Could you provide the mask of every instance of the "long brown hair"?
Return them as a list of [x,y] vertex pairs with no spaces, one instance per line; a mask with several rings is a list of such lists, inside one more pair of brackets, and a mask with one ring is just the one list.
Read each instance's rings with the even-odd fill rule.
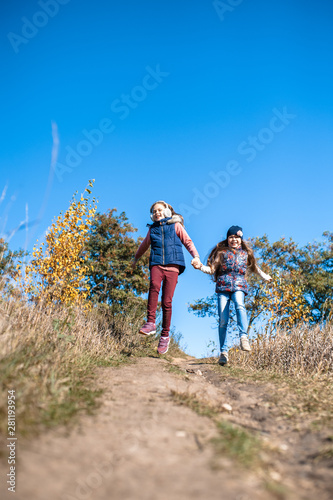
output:
[[[213,277],[214,281],[217,281],[218,277],[221,273],[222,264],[223,264],[224,253],[227,249],[231,249],[228,245],[228,240],[226,239],[217,244],[211,251],[207,260],[207,264],[212,268],[213,272]],[[256,267],[256,260],[253,251],[248,242],[241,240],[241,246],[242,250],[246,251],[248,255],[247,266],[248,264],[248,270],[255,273]]]

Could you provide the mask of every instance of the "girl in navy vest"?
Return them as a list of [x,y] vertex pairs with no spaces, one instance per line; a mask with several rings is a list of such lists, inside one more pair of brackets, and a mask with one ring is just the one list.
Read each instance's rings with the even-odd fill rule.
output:
[[170,329],[172,309],[172,301],[179,274],[183,273],[185,269],[185,262],[182,247],[184,245],[193,258],[192,263],[200,263],[199,255],[192,241],[183,227],[183,217],[175,213],[172,207],[163,201],[158,201],[153,204],[150,209],[151,218],[153,222],[149,227],[148,233],[137,251],[134,258],[133,267],[142,255],[151,247],[150,259],[149,263],[150,271],[150,285],[148,297],[147,317],[147,321],[140,330],[140,334],[149,335],[156,333],[156,311],[160,289],[163,281],[162,294],[162,310],[163,314],[162,325],[162,331],[157,351],[161,354],[165,354],[168,350],[170,339],[169,333]]
[[244,300],[245,296],[248,291],[248,285],[246,279],[246,272],[249,271],[257,273],[266,281],[271,281],[271,277],[260,270],[258,266],[252,250],[243,239],[243,235],[242,228],[238,226],[231,226],[228,231],[226,239],[218,243],[214,249],[210,252],[206,266],[194,260],[192,262],[193,267],[213,276],[213,278],[216,283],[216,290],[218,301],[220,354],[219,365],[225,365],[228,361],[228,349],[227,328],[229,317],[229,312],[230,300],[234,301],[240,338],[240,345],[242,350],[247,351],[251,350],[247,335],[248,323]]

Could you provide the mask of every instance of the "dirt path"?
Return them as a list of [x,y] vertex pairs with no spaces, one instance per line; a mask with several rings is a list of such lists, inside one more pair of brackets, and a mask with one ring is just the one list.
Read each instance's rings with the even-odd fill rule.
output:
[[[4,479],[8,466],[2,467],[1,478],[1,498],[23,500],[142,500],[224,499],[228,500],[311,499],[329,500],[332,486],[332,469],[327,462],[312,460],[313,449],[319,449],[316,440],[324,437],[294,429],[266,399],[274,387],[267,384],[241,384],[231,379],[222,383],[212,366],[192,358],[167,360],[155,358],[138,358],[135,362],[115,368],[100,368],[97,382],[104,390],[101,406],[95,416],[81,416],[79,425],[68,433],[64,430],[51,431],[30,442],[20,442],[17,451],[19,460],[16,493],[7,493]],[[189,394],[216,405],[229,404],[233,411],[223,413],[223,417],[247,429],[256,430],[277,451],[263,452],[264,469],[243,471],[235,461],[225,456],[217,457],[210,440],[218,433],[212,418],[199,415],[187,407],[177,404],[172,397],[172,391]]]

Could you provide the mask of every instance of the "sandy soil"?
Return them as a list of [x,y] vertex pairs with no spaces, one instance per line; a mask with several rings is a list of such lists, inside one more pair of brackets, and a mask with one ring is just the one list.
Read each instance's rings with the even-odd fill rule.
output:
[[[170,360],[178,373],[170,371],[170,361],[153,357],[136,359],[134,363],[98,370],[97,385],[104,389],[101,405],[94,416],[81,416],[78,425],[70,431],[63,429],[48,431],[32,441],[20,440],[17,448],[18,466],[16,493],[8,493],[6,485],[7,463],[1,462],[1,499],[14,498],[21,500],[133,500],[170,500],[223,499],[228,500],[313,499],[328,500],[332,498],[332,460],[317,459],[318,450],[328,437],[322,431],[315,433],[299,426],[297,431],[270,401],[269,397],[275,388],[271,384],[255,383],[242,383],[231,378],[223,382],[211,364],[192,358]],[[217,434],[216,426],[210,418],[198,415],[187,407],[176,404],[172,396],[172,391],[191,394],[220,408],[222,417],[258,434],[269,445],[263,456],[265,468],[244,471],[234,460],[224,456],[217,457],[210,440]],[[222,404],[229,404],[233,410],[223,412]]]

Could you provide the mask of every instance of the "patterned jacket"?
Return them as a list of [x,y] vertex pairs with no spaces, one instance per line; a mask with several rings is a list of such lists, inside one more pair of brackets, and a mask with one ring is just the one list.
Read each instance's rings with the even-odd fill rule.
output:
[[245,277],[248,261],[248,253],[244,250],[238,250],[226,249],[223,253],[223,258],[220,277],[218,277],[215,290],[217,293],[228,292],[242,291],[247,295],[248,289],[248,285]]
[[[215,291],[218,293],[225,292],[243,291],[246,295],[248,292],[248,286],[245,275],[248,267],[248,253],[243,249],[235,250],[227,248],[223,253],[223,260],[220,274],[217,279]],[[265,273],[257,266],[255,272],[267,281],[271,279],[269,275]],[[201,271],[207,274],[213,274],[213,270],[208,266],[201,265]]]

